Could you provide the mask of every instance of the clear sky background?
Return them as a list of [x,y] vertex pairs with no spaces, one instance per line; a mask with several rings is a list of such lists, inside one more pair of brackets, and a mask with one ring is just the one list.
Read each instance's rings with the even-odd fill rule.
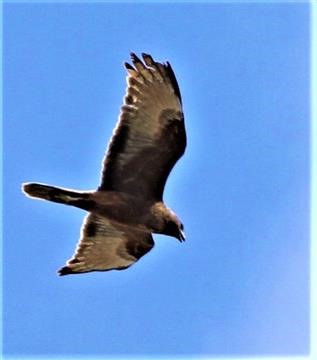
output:
[[[309,5],[297,3],[238,4],[97,4],[4,4],[4,11],[4,252],[4,350],[6,354],[95,355],[306,355],[309,349],[309,30]],[[26,198],[20,191],[21,182],[36,181],[78,189],[95,189],[98,185],[101,160],[116,121],[125,90],[125,72],[121,64],[128,60],[130,51],[151,53],[156,60],[171,62],[182,92],[188,139],[187,151],[174,169],[168,181],[164,198],[184,222],[187,240],[183,245],[172,238],[155,235],[156,247],[128,270],[59,277],[55,273],[73,253],[85,213],[77,209]]]

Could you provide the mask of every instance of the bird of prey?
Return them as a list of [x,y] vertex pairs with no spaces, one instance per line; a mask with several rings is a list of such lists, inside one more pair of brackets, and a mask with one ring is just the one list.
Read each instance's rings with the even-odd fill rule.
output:
[[36,183],[24,183],[21,188],[27,196],[77,207],[89,211],[83,223],[79,242],[72,258],[58,271],[59,275],[77,274],[94,271],[119,270],[127,268],[152,249],[154,245],[152,233],[164,234],[175,237],[180,241],[185,241],[182,221],[163,203],[163,192],[166,181],[172,168],[185,151],[186,137],[180,90],[170,62],[162,63],[154,61],[151,55],[142,53],[142,60],[131,52],[132,65],[125,62],[127,73],[127,88],[120,114],[102,164],[101,181],[96,191],[77,191]]

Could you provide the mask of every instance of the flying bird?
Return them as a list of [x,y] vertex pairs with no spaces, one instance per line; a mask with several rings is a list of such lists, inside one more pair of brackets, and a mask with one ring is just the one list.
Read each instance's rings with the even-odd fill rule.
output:
[[184,153],[186,145],[186,136],[180,91],[175,75],[169,62],[163,63],[157,62],[148,54],[142,54],[142,60],[131,52],[131,64],[125,63],[127,74],[127,88],[117,124],[103,160],[100,186],[94,191],[78,191],[37,183],[24,183],[21,188],[25,194],[31,197],[77,207],[88,211],[81,229],[81,236],[73,257],[58,271],[59,275],[77,274],[94,271],[119,270],[128,268],[154,247],[152,233],[168,235],[181,241],[185,241],[183,224],[172,210],[163,203],[163,193],[165,184],[170,172],[177,161]]

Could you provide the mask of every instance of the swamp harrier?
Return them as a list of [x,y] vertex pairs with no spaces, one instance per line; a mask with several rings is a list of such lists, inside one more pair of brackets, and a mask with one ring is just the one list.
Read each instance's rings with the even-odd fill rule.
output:
[[149,54],[142,54],[143,61],[131,52],[132,65],[125,63],[128,75],[126,93],[118,121],[103,161],[100,185],[96,191],[77,191],[35,183],[26,183],[21,187],[28,196],[73,206],[89,211],[81,230],[81,236],[74,255],[58,272],[61,275],[127,268],[148,252],[154,245],[152,233],[165,234],[176,238],[181,241],[185,240],[182,223],[177,217],[163,202],[163,191],[168,175],[179,158],[183,155],[186,145],[186,137],[180,92],[175,75],[169,63],[157,63]]

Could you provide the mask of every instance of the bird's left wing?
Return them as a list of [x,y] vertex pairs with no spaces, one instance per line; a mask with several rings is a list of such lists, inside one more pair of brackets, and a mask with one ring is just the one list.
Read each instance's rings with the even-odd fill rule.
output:
[[85,219],[82,228],[81,238],[74,255],[63,268],[58,271],[59,275],[64,275],[88,272],[93,271],[102,271],[115,269],[119,270],[127,268],[153,248],[154,242],[150,233],[144,232],[131,227],[126,227],[112,222],[105,218],[99,216],[95,214],[89,213]]
[[133,66],[127,63],[125,65],[128,72],[127,81],[128,85],[124,103],[121,109],[120,117],[112,138],[103,164],[102,177],[99,190],[119,191],[128,193],[145,199],[158,201],[162,200],[164,186],[171,169],[184,152],[186,145],[186,136],[180,91],[173,71],[169,63],[163,64],[154,61],[150,55],[143,54],[143,63],[133,52],[131,55]]

